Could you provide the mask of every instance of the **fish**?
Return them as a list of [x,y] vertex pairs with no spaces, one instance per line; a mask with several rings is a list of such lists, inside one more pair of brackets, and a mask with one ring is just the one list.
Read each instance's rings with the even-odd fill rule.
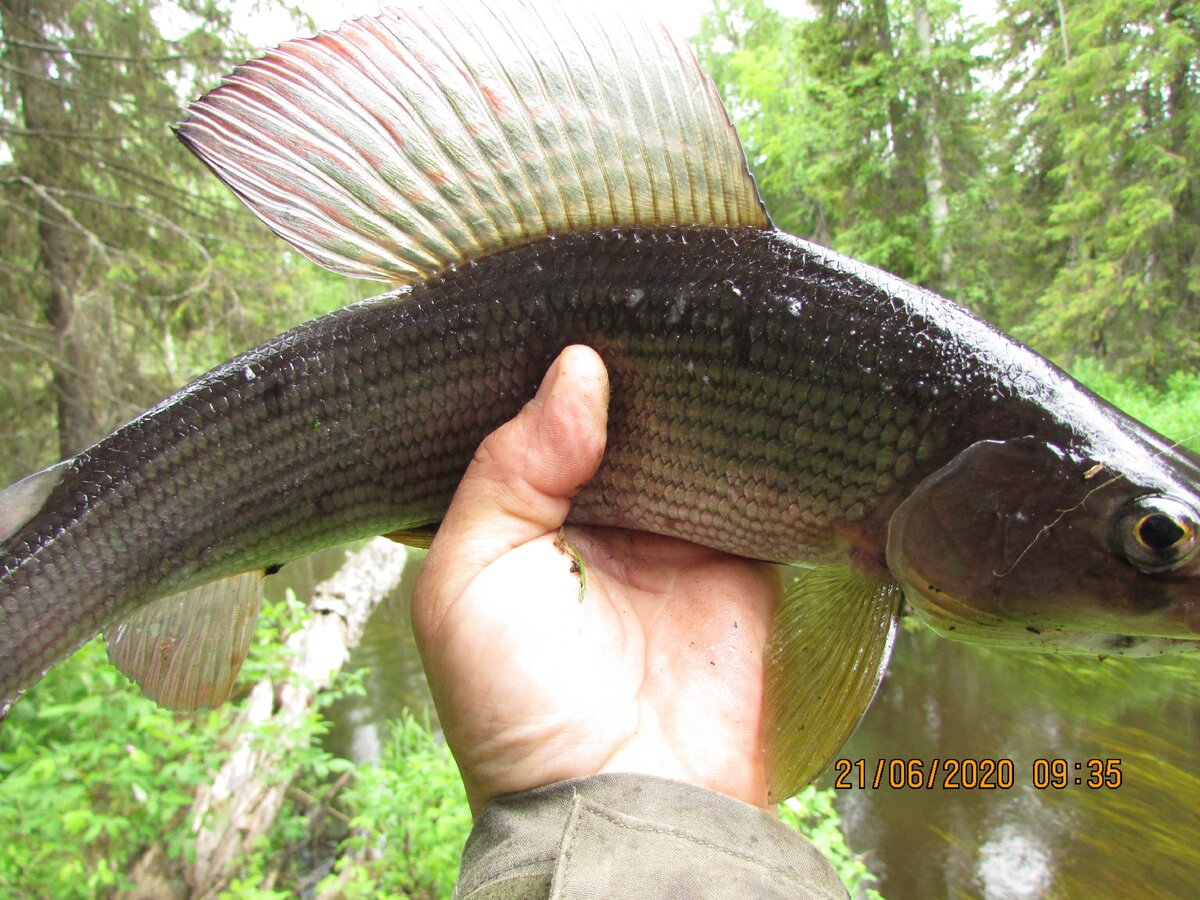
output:
[[569,344],[589,344],[604,358],[611,383],[607,449],[599,471],[574,499],[569,522],[667,534],[742,556],[798,567],[775,618],[766,660],[763,739],[773,799],[796,793],[822,769],[862,717],[880,682],[905,605],[946,638],[1025,650],[1130,656],[1195,652],[1200,645],[1200,458],[1120,412],[1040,356],[946,298],[773,227],[726,108],[689,46],[660,24],[631,15],[527,1],[472,0],[392,9],[279,47],[240,67],[192,106],[176,134],[269,228],[319,266],[390,285],[382,294],[300,325],[218,366],[79,454],[25,478],[0,494],[0,717],[50,668],[102,630],[113,662],[163,705],[203,709],[225,699],[250,644],[265,576],[293,559],[331,545],[386,533],[418,542],[436,527],[478,443],[530,400],[550,362]]

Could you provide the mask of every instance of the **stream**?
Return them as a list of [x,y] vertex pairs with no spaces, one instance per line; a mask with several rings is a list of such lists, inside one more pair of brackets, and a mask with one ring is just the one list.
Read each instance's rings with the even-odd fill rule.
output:
[[[892,660],[872,708],[819,784],[831,788],[842,775],[837,804],[851,846],[865,857],[885,898],[977,897],[1004,898],[1119,896],[1191,897],[1200,889],[1200,670],[1196,659],[1105,660],[999,651],[947,641],[911,623],[898,636]],[[428,691],[408,623],[407,598],[418,569],[414,564],[397,594],[379,606],[349,664],[366,668],[366,695],[343,698],[327,709],[333,725],[325,743],[330,750],[360,763],[376,757],[386,721],[408,708],[433,716]],[[308,566],[309,588],[342,558],[338,550]],[[294,572],[294,588],[304,597],[303,572]]]

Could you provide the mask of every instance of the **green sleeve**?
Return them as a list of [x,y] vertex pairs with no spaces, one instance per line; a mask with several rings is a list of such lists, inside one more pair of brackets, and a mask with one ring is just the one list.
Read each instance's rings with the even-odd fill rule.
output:
[[456,897],[477,900],[500,898],[607,898],[618,896],[845,898],[848,894],[833,869],[810,842],[762,810],[719,793],[688,784],[642,775],[615,773],[565,781],[492,801],[478,818],[464,850]]

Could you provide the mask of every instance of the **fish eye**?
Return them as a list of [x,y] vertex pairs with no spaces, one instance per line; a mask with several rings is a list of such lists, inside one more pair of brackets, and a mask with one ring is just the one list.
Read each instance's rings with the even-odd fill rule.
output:
[[1116,532],[1114,538],[1125,558],[1138,569],[1147,572],[1164,572],[1178,567],[1191,560],[1200,548],[1200,517],[1188,506],[1174,499],[1155,495],[1138,497],[1121,508],[1115,520]]
[[1152,552],[1165,552],[1187,536],[1188,530],[1182,523],[1163,513],[1153,513],[1142,518],[1135,527],[1135,534],[1141,545]]

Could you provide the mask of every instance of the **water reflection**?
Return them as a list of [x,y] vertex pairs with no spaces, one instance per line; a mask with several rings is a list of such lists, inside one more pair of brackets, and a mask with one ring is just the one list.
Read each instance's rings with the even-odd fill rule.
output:
[[[840,756],[864,761],[870,773],[878,760],[1012,759],[1014,785],[1009,789],[871,788],[840,791],[839,806],[852,846],[865,855],[886,898],[979,897],[1000,900],[1037,897],[1197,896],[1200,882],[1200,669],[1195,660],[1106,660],[992,651],[940,639],[926,631],[902,631],[891,664],[874,706]],[[408,708],[434,714],[409,625],[407,598],[419,567],[413,565],[398,590],[377,609],[349,667],[368,667],[365,696],[344,698],[326,711],[334,724],[325,744],[331,751],[362,763],[378,755],[382,724]],[[1033,763],[1038,758],[1067,760],[1070,782],[1060,790],[1033,786]],[[1121,787],[1093,789],[1086,786],[1088,759],[1120,760]]]
[[345,697],[330,705],[325,714],[333,724],[323,743],[327,750],[361,764],[378,757],[385,737],[383,727],[388,720],[398,718],[406,708],[428,715],[436,729],[436,716],[412,632],[409,614],[409,597],[419,571],[420,551],[410,551],[412,564],[406,567],[400,584],[374,611],[359,644],[352,652],[346,668],[350,671],[364,669],[364,694]]
[[[841,793],[839,805],[853,846],[865,852],[886,898],[951,897],[1017,898],[1054,896],[1193,896],[1200,883],[1200,757],[1195,740],[1200,732],[1200,666],[1179,660],[1098,660],[991,651],[941,640],[928,632],[903,632],[876,703],[841,755],[864,759],[869,773],[880,759],[941,759],[1012,759],[1015,785],[1006,790],[856,788]],[[1036,758],[1066,760],[1069,781],[1062,789],[1035,788],[1033,765]],[[1088,759],[1119,760],[1120,788],[1088,788]]]
[[1024,828],[1004,825],[979,850],[978,875],[984,886],[983,893],[984,897],[1039,897],[1044,895],[1052,885],[1053,877],[1050,854]]
[[[376,607],[359,644],[352,652],[344,672],[363,671],[364,694],[344,697],[330,705],[325,713],[332,726],[323,743],[330,752],[358,763],[368,762],[378,757],[382,747],[384,722],[400,716],[406,708],[427,716],[436,729],[436,716],[410,626],[408,600],[424,555],[423,551],[409,550],[410,561],[397,588]],[[267,596],[279,598],[290,588],[300,598],[309,598],[317,584],[333,575],[350,554],[361,547],[362,543],[325,550],[289,564],[267,581]]]

